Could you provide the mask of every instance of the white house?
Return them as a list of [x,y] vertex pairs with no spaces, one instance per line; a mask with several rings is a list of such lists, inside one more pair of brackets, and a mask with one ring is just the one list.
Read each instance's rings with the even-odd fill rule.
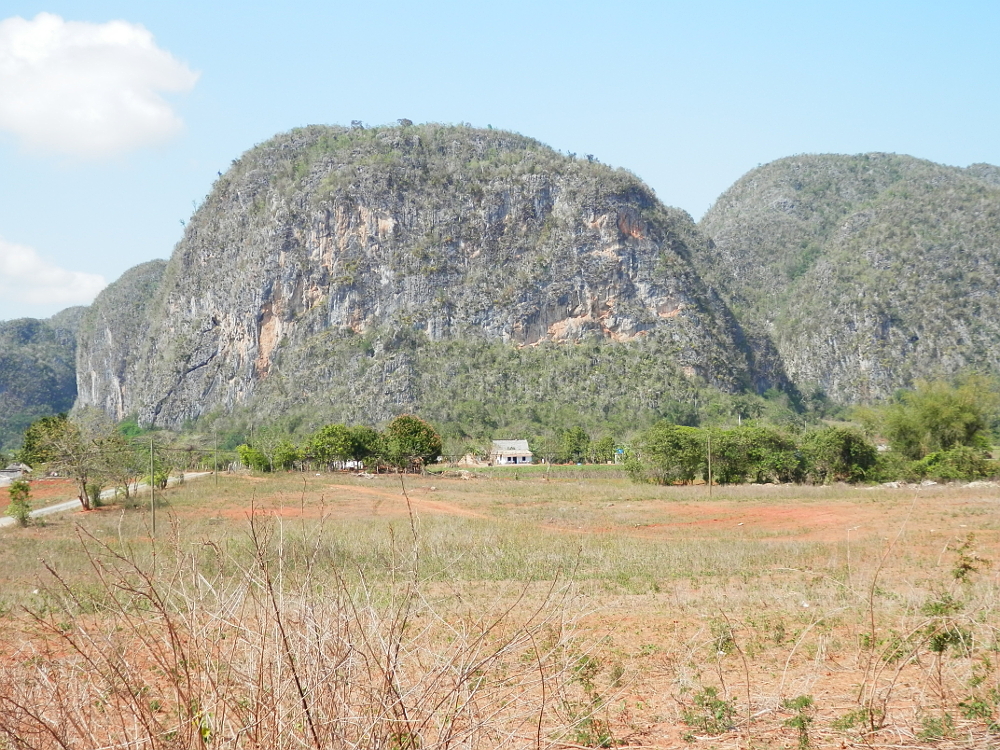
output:
[[527,440],[493,440],[490,455],[490,463],[495,466],[503,466],[526,465],[533,463],[533,454],[529,448]]

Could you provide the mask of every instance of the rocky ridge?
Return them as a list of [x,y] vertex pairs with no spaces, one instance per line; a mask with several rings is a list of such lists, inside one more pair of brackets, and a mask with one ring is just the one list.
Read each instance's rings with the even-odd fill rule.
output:
[[[454,390],[472,360],[477,382],[494,382],[499,392],[478,388],[485,400],[545,401],[561,390],[573,394],[575,365],[558,348],[589,345],[592,368],[616,361],[623,369],[616,390],[627,401],[641,362],[655,361],[661,374],[642,396],[649,408],[707,386],[731,390],[787,386],[779,360],[763,341],[752,347],[725,303],[706,286],[690,260],[709,251],[707,241],[685,212],[663,206],[636,176],[589,160],[564,156],[529,138],[500,131],[432,125],[365,129],[310,126],[276,137],[244,154],[218,182],[187,225],[183,239],[164,268],[139,267],[105,290],[86,315],[78,360],[79,406],[99,406],[118,420],[134,413],[143,424],[176,427],[210,413],[245,408],[264,415],[300,408],[307,414],[372,422],[431,403],[450,404],[466,395]],[[519,357],[486,356],[498,343]]]

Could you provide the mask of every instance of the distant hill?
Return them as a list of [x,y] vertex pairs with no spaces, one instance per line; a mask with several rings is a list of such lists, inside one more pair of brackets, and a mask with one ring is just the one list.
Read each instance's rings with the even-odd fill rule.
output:
[[729,303],[738,319],[760,339],[772,339],[790,376],[803,389],[819,387],[841,402],[862,402],[882,398],[922,377],[950,376],[968,367],[1000,373],[1000,168],[981,163],[962,170],[892,153],[853,155],[806,155],[781,159],[748,172],[718,199],[698,226],[713,240],[691,256],[702,277]]
[[62,311],[48,320],[22,319],[0,322],[0,449],[9,449],[19,446],[24,429],[36,418],[69,411],[76,398],[75,351],[76,333],[84,308],[75,307]]
[[305,420],[336,419],[376,423],[406,410],[441,419],[483,411],[502,421],[542,419],[553,410],[569,409],[633,423],[697,398],[699,389],[756,390],[787,386],[779,360],[766,341],[750,341],[724,302],[706,286],[690,259],[707,251],[707,241],[686,213],[662,205],[650,189],[631,173],[557,152],[527,137],[500,131],[436,125],[366,128],[312,127],[293,130],[255,147],[234,162],[190,221],[161,278],[151,269],[135,269],[103,292],[85,317],[79,352],[80,405],[96,405],[118,419],[134,413],[142,423],[176,427],[208,415],[243,409],[258,421],[297,412]]

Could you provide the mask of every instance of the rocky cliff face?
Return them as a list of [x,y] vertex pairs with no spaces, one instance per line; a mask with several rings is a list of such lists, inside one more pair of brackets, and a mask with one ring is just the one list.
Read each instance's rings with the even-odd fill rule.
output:
[[718,288],[746,326],[775,342],[790,376],[802,389],[817,385],[841,402],[863,402],[883,398],[921,377],[948,377],[968,367],[1000,372],[1000,170],[982,163],[963,170],[889,153],[853,156],[823,155],[782,159],[749,172],[718,199],[699,225],[714,241],[694,257],[705,278]]
[[137,354],[145,343],[150,323],[149,306],[159,288],[167,263],[161,260],[154,260],[132,268],[103,290],[83,314],[78,333],[77,381],[79,394],[78,404],[98,407],[119,421],[129,412],[125,404],[132,404],[130,390],[136,387]]
[[[685,213],[662,206],[648,188],[630,173],[559,154],[528,138],[498,131],[428,125],[367,129],[312,127],[289,132],[254,148],[233,164],[192,218],[160,280],[153,268],[141,267],[103,294],[88,314],[79,357],[80,405],[97,405],[119,419],[134,412],[144,424],[175,426],[213,410],[252,405],[273,414],[291,404],[317,404],[336,415],[351,407],[376,420],[441,395],[442,382],[432,395],[418,384],[428,380],[401,351],[445,350],[449,340],[540,350],[583,342],[650,350],[683,389],[696,382],[731,389],[782,385],[781,363],[765,348],[752,352],[727,307],[709,291],[690,263],[691,254],[704,252],[705,240]],[[332,391],[354,403],[339,405],[328,396]]]

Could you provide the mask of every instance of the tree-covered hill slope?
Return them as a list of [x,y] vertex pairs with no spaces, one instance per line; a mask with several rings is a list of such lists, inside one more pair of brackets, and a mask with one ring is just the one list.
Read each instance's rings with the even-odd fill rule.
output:
[[922,377],[947,377],[970,367],[1000,373],[1000,169],[981,163],[964,170],[893,154],[853,155],[807,155],[781,159],[749,172],[721,196],[698,225],[713,240],[692,256],[701,274],[724,297],[744,326],[775,342],[790,377],[803,390],[818,386],[840,401],[861,402],[882,398]]
[[84,308],[74,307],[63,311],[46,320],[27,318],[0,322],[0,450],[19,446],[24,429],[35,419],[70,410],[76,397],[75,357],[77,328]]
[[[244,408],[260,414],[281,414],[294,407],[330,417],[373,422],[428,405],[457,403],[472,389],[480,401],[512,404],[586,401],[578,358],[619,369],[601,385],[622,398],[665,402],[704,387],[760,390],[785,384],[780,362],[765,344],[752,347],[726,305],[705,285],[690,259],[707,251],[706,240],[685,212],[663,206],[648,187],[630,173],[559,153],[531,139],[507,132],[448,126],[403,124],[369,129],[313,126],[282,134],[246,152],[218,182],[191,220],[153,293],[137,308],[113,302],[115,284],[100,298],[102,325],[91,311],[79,357],[80,405],[96,405],[118,418],[135,413],[143,424],[176,426],[209,413]],[[587,356],[560,356],[557,347],[593,347]],[[118,326],[130,332],[126,337],[101,334]]]

